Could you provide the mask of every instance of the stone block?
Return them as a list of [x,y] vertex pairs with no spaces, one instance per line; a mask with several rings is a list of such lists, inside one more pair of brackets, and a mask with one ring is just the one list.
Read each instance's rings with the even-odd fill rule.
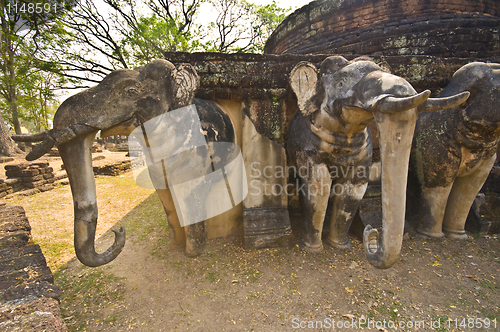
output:
[[243,119],[242,136],[242,152],[245,165],[249,192],[243,203],[243,216],[244,242],[245,248],[249,249],[288,245],[291,234],[290,220],[287,207],[288,203],[287,189],[286,162],[286,155],[283,147],[258,133],[252,121],[245,115]]
[[5,165],[4,168],[7,171],[18,171],[23,170],[27,168],[28,168],[29,164],[27,162],[23,162],[18,164],[12,165]]
[[44,179],[44,176],[41,174],[30,177],[25,177],[21,178],[21,179],[23,183],[36,182]]
[[[11,301],[18,299],[27,298],[52,298],[59,301],[60,297],[60,291],[59,287],[47,281],[43,281],[39,282],[31,282],[27,284],[21,284],[11,287],[10,287],[0,294],[0,301],[4,302]],[[45,266],[44,276],[52,275],[49,268]]]
[[25,187],[30,189],[35,188],[42,186],[46,183],[46,180],[40,180],[40,181],[25,183]]
[[59,303],[56,299],[50,298],[39,298],[32,301],[26,302],[17,302],[5,304],[0,307],[0,324],[9,331],[31,331],[40,332],[44,331],[59,332],[66,332],[67,328],[60,314]]
[[11,178],[9,179],[5,179],[4,182],[5,183],[10,186],[12,186],[21,181],[19,180],[21,179],[15,178]]
[[37,166],[41,168],[45,168],[49,167],[49,162],[34,162],[29,165],[33,166]]
[[39,174],[39,171],[36,169],[26,169],[24,170],[10,170],[6,171],[6,175],[8,178],[19,177],[30,177],[35,176]]
[[23,208],[18,206],[7,206],[0,209],[0,248],[23,246],[27,243],[30,237],[30,232],[31,228]]

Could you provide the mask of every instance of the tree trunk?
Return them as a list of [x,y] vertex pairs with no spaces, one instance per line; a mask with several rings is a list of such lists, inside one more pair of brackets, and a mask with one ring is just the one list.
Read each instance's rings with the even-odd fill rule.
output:
[[24,154],[17,146],[10,136],[9,130],[8,129],[2,116],[0,114],[0,156],[9,156],[11,157],[20,155]]

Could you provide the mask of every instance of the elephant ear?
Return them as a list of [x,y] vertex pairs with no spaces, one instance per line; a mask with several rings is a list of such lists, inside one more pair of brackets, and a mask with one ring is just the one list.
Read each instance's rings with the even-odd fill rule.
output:
[[173,90],[174,102],[176,108],[185,106],[191,104],[197,90],[200,84],[198,76],[195,69],[189,64],[182,64],[177,67],[174,73],[174,82],[175,82]]
[[297,97],[298,103],[298,107],[304,116],[306,116],[318,110],[317,106],[314,100],[317,96],[318,72],[315,66],[308,62],[301,62],[295,66],[291,72],[290,77],[290,84]]

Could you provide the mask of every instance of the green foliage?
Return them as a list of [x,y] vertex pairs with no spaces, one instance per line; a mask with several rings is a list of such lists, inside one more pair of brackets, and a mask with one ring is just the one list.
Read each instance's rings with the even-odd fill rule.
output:
[[[98,6],[91,0],[72,1],[68,0],[63,1],[66,6],[54,15],[29,15],[21,13],[9,16],[6,6],[13,1],[0,0],[1,22],[0,53],[0,112],[7,121],[11,123],[17,134],[21,133],[21,123],[33,131],[46,130],[58,104],[54,91],[62,87],[78,88],[89,87],[88,82],[97,83],[113,70],[143,65],[157,58],[164,58],[164,53],[174,51],[193,52],[198,51],[221,52],[262,52],[266,40],[291,9],[280,8],[274,1],[267,5],[256,5],[244,0],[173,0],[169,1],[151,0],[140,1],[130,0],[103,0],[105,7]],[[201,24],[201,16],[213,15],[214,19],[211,23]]]
[[56,86],[66,81],[60,74],[58,65],[53,62],[43,62],[37,57],[41,54],[49,52],[53,44],[59,36],[66,34],[59,21],[59,16],[63,15],[64,11],[60,10],[58,15],[30,15],[26,12],[9,13],[9,3],[12,7],[13,2],[2,0],[0,4],[1,17],[0,62],[0,110],[4,118],[12,124],[16,133],[20,133],[21,119],[24,125],[30,126],[39,131],[48,127],[48,121],[58,105],[53,90]]
[[129,62],[139,65],[143,65],[157,58],[162,58],[164,52],[177,51],[183,51],[187,52],[201,49],[201,42],[193,38],[191,32],[180,33],[178,23],[172,20],[165,20],[160,18],[154,13],[150,16],[144,16],[139,18],[136,24],[136,29],[126,31],[122,44],[129,58]]

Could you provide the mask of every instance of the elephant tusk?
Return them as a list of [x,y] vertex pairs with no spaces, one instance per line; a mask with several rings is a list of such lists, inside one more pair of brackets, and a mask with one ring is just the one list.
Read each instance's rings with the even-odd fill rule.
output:
[[382,228],[381,232],[369,226],[366,227],[363,236],[364,246],[368,261],[374,266],[381,269],[386,269],[390,267],[398,260],[401,249],[404,231],[406,199],[406,189],[409,159],[414,130],[418,114],[414,108],[403,112],[389,113],[376,112],[375,118],[380,137],[380,148],[382,164],[381,178],[382,188]]
[[417,108],[418,112],[430,112],[448,109],[459,105],[466,101],[470,95],[470,91],[466,91],[456,95],[448,97],[436,98],[428,98],[424,103],[420,104]]
[[407,97],[393,97],[391,96],[384,98],[377,103],[373,110],[384,113],[390,113],[401,112],[406,111],[410,109],[415,108],[425,102],[429,97],[431,93],[430,90],[426,90],[418,94],[413,96]]
[[12,135],[12,139],[15,141],[22,142],[37,142],[42,141],[48,136],[51,131],[51,130],[47,131],[31,135]]

